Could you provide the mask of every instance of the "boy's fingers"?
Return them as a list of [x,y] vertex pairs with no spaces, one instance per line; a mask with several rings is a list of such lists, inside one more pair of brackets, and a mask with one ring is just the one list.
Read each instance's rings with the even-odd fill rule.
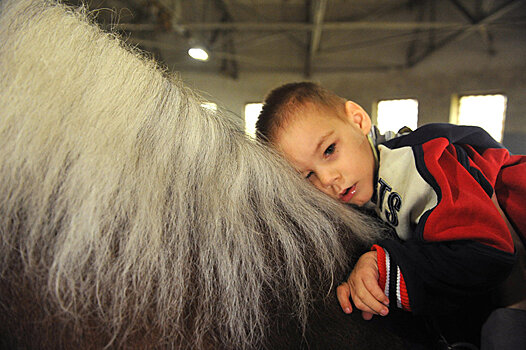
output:
[[375,299],[381,303],[386,306],[388,306],[389,302],[389,298],[386,296],[384,292],[380,287],[377,280],[375,279],[368,278],[363,281],[366,288],[369,292]]
[[357,309],[361,310],[363,314],[364,313],[377,314],[377,312],[372,309],[363,301],[359,299],[353,299],[355,305]]
[[[389,311],[387,306],[384,304],[386,297],[385,295],[377,285],[376,281],[372,282],[362,281],[365,287],[360,294],[362,294],[356,299],[360,299],[360,306],[355,302],[356,306],[361,310],[366,312],[370,312],[374,314],[378,314],[383,316],[387,315]],[[380,293],[377,292],[380,298],[377,298],[369,289],[372,284],[376,284],[376,286],[380,291]],[[372,288],[373,290],[376,288]]]
[[378,314],[378,313],[374,308],[374,304],[379,302],[370,295],[371,294],[365,293],[367,294],[360,293],[360,297],[357,293],[353,293],[353,300],[355,307],[363,312],[374,314]]
[[337,287],[337,297],[340,304],[344,312],[348,314],[352,312],[352,306],[349,298],[351,293],[350,285],[346,282],[343,283]]
[[363,311],[362,312],[362,317],[363,319],[369,321],[367,320],[371,320],[374,314],[369,312]]

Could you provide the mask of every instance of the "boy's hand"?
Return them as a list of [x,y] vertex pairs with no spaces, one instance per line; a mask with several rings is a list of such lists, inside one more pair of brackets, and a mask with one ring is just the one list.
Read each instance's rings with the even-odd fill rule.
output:
[[362,255],[355,266],[350,275],[347,282],[342,283],[337,289],[337,296],[344,313],[352,313],[352,307],[349,299],[350,295],[356,307],[362,311],[362,317],[366,320],[370,320],[374,314],[378,314],[384,316],[389,312],[388,306],[389,300],[380,287],[378,283],[379,275],[377,261],[377,251],[371,251]]

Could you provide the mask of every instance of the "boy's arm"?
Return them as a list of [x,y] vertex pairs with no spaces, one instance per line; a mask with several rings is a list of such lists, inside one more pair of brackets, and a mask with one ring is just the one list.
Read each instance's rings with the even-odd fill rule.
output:
[[379,284],[379,273],[377,261],[377,251],[371,251],[362,255],[353,269],[347,281],[343,282],[337,289],[337,295],[340,305],[345,313],[351,313],[353,308],[349,300],[351,296],[356,308],[362,311],[362,315],[365,320],[370,320],[374,314],[385,316],[389,311],[388,307],[389,301]]
[[470,147],[447,144],[442,140],[435,140],[415,152],[425,166],[425,171],[421,170],[422,176],[433,186],[438,198],[438,204],[422,216],[415,227],[413,236],[406,241],[386,240],[379,243],[377,247],[380,277],[385,270],[385,289],[392,304],[415,313],[442,312],[456,308],[471,295],[484,293],[495,287],[507,276],[513,265],[515,258],[513,242],[505,221],[491,199],[494,195],[493,185],[501,164],[505,162],[507,153],[496,150],[480,154]]
[[[469,166],[461,164],[458,159],[463,153],[463,149],[450,146],[436,160],[435,164],[427,163],[429,172],[440,191],[440,200],[434,208],[421,217],[415,228],[413,237],[405,241],[391,240],[383,240],[375,248],[378,253],[378,262],[381,285],[390,300],[390,304],[415,313],[443,312],[457,308],[471,295],[484,293],[498,285],[507,275],[511,269],[515,260],[514,247],[511,235],[504,220],[490,198],[494,195],[493,189],[475,162],[466,160]],[[487,185],[480,187],[479,180]],[[479,178],[474,178],[472,174],[477,174]]]
[[[494,194],[494,187],[501,168],[509,159],[509,153],[503,149],[475,149],[470,146],[452,144],[442,137],[412,148],[420,176],[431,186],[436,194],[437,205],[421,215],[414,229],[414,234],[407,241],[385,240],[377,245],[379,271],[381,284],[391,301],[390,305],[402,307],[415,313],[445,311],[456,307],[471,295],[483,293],[496,286],[507,276],[515,260],[513,241],[505,222],[491,199]],[[407,307],[404,300],[404,286],[407,291]]]
[[[496,260],[494,248],[484,246],[472,241],[424,242],[386,240],[372,247],[372,251],[364,254],[358,261],[346,282],[342,283],[337,290],[337,297],[344,312],[350,313],[352,308],[349,298],[351,297],[357,309],[362,310],[363,319],[370,320],[374,314],[385,316],[388,312],[387,306],[392,305],[407,311],[416,310],[416,313],[443,312],[461,305],[463,300],[473,294],[484,292],[497,286],[503,280],[514,261],[514,256],[502,251]],[[411,297],[410,299],[403,272],[407,272],[410,282]],[[403,260],[402,269],[393,259]],[[391,259],[390,250],[396,258]]]
[[[390,305],[398,307],[418,314],[450,311],[462,306],[463,302],[471,296],[483,293],[495,287],[506,278],[515,260],[515,255],[500,251],[486,245],[466,240],[439,242],[406,241],[384,240],[377,247],[380,285],[390,300]],[[380,258],[385,253],[384,261]]]

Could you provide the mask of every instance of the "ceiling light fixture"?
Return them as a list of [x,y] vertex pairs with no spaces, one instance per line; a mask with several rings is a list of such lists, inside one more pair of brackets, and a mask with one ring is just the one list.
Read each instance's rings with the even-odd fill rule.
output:
[[207,61],[209,57],[207,51],[202,48],[197,47],[193,47],[188,50],[188,55],[194,59],[202,61]]

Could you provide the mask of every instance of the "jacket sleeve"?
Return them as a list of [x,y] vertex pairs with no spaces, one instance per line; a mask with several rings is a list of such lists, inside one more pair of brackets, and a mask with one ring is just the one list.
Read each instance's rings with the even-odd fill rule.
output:
[[491,152],[491,157],[480,156],[474,148],[468,146],[451,144],[447,139],[437,138],[413,148],[420,175],[432,186],[438,197],[438,204],[421,216],[410,239],[405,241],[395,240],[385,240],[373,247],[378,253],[378,263],[380,275],[380,283],[390,298],[392,304],[416,314],[449,311],[461,306],[463,300],[471,295],[486,292],[504,279],[510,271],[515,259],[513,241],[505,222],[492,202],[493,188],[500,165],[507,156],[507,151],[502,149]]
[[506,278],[515,260],[515,255],[473,241],[467,240],[436,242],[385,240],[372,247],[378,252],[378,263],[380,274],[380,285],[388,296],[390,300],[390,305],[418,314],[441,313],[448,312],[461,307],[464,301],[471,296],[484,293],[497,285]]

